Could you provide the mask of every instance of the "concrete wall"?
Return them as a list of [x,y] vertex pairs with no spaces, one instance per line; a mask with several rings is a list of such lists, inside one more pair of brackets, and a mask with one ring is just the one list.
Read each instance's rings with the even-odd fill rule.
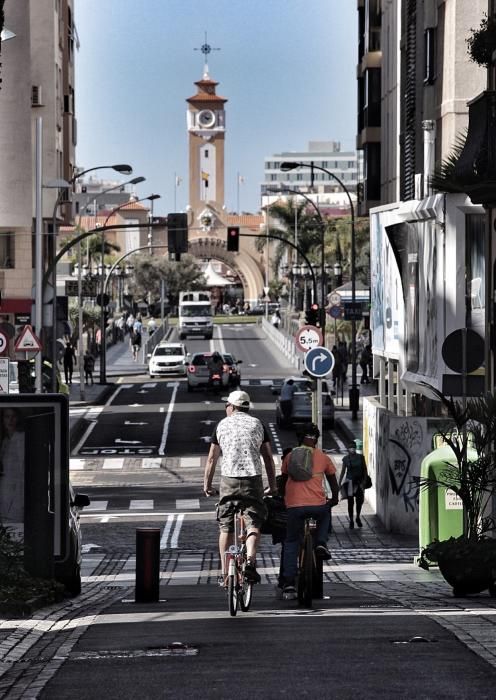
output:
[[375,398],[363,398],[363,450],[374,487],[366,491],[366,498],[388,531],[410,535],[418,535],[419,507],[419,489],[418,482],[422,460],[432,449],[432,438],[439,424],[438,420],[415,416],[404,417],[394,415],[379,405]]

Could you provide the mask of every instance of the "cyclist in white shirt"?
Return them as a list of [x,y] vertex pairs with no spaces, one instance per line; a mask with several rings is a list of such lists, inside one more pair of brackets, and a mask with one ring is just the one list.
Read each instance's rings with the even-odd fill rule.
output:
[[263,499],[264,493],[260,455],[263,460],[270,490],[273,494],[277,492],[274,463],[269,434],[259,418],[249,415],[250,397],[245,391],[232,391],[227,399],[226,408],[227,416],[218,423],[213,435],[204,474],[204,491],[207,496],[215,494],[212,483],[218,459],[222,453],[220,492],[217,517],[220,526],[219,547],[223,577],[224,573],[225,553],[233,542],[234,520],[234,506],[241,503],[244,508],[244,515],[248,533],[246,542],[248,563],[245,572],[246,578],[255,583],[260,582],[260,577],[256,569],[256,555],[261,527],[268,513]]

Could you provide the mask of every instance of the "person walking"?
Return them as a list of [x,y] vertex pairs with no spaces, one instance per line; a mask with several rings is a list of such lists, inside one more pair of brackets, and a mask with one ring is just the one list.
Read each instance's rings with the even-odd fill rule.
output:
[[130,340],[131,348],[133,359],[136,362],[138,358],[139,352],[141,348],[141,344],[142,338],[140,332],[136,330],[132,330],[130,336],[131,334]]
[[275,310],[273,314],[272,313],[271,321],[272,325],[277,329],[279,328],[281,322],[281,318],[279,310]]
[[153,316],[149,319],[147,326],[147,330],[150,337],[156,330],[157,328],[157,325],[155,320]]
[[363,349],[360,355],[360,366],[362,370],[361,383],[370,383],[370,380],[368,374],[369,367],[372,362],[372,353],[370,345],[366,345]]
[[83,360],[84,374],[84,379],[86,384],[90,384],[90,381],[92,386],[94,383],[93,378],[93,374],[95,363],[95,357],[91,354],[89,350],[86,350]]
[[76,362],[76,355],[74,347],[70,341],[67,341],[64,351],[63,360],[64,375],[66,384],[72,384],[72,379],[74,367],[74,363]]
[[354,529],[354,508],[356,505],[356,523],[359,528],[363,527],[360,516],[364,500],[364,491],[365,481],[368,474],[365,459],[363,455],[356,452],[356,445],[352,442],[348,448],[348,454],[342,459],[342,468],[339,481],[342,497],[347,499],[348,503],[348,507],[349,525],[350,529]]
[[[315,424],[310,423],[303,426],[299,434],[299,447],[292,450],[282,461],[281,472],[285,478],[284,497],[287,510],[287,527],[283,550],[283,593],[286,599],[292,599],[296,597],[295,579],[297,572],[298,547],[303,533],[305,520],[310,517],[318,521],[314,544],[316,555],[325,560],[331,559],[331,555],[327,547],[327,542],[330,519],[330,508],[338,504],[339,491],[335,468],[330,459],[321,449],[316,447],[321,432]],[[301,460],[306,460],[310,452],[311,462],[305,468],[302,461],[297,470],[294,465],[299,459],[295,452],[302,447],[307,449],[301,452]],[[328,501],[325,485],[326,480],[333,496]]]
[[279,402],[280,406],[285,422],[289,423],[291,420],[293,405],[293,398],[297,388],[295,384],[293,379],[289,379],[283,383],[281,390]]
[[220,529],[219,538],[219,550],[222,574],[219,584],[224,585],[227,572],[225,566],[226,553],[233,542],[234,522],[234,505],[243,504],[247,533],[246,544],[248,561],[245,571],[246,578],[253,583],[259,583],[261,579],[256,569],[256,557],[261,527],[267,516],[267,510],[264,500],[264,491],[260,455],[262,455],[270,493],[277,493],[275,469],[269,434],[266,428],[259,419],[249,414],[250,398],[246,392],[237,390],[230,393],[225,407],[227,415],[217,424],[212,437],[204,474],[204,492],[207,497],[217,493],[212,484],[218,460],[222,454],[221,468],[220,495],[217,512],[217,517]]

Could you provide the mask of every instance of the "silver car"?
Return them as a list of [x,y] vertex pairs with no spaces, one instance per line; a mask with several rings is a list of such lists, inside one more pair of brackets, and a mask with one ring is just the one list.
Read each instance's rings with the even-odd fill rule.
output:
[[[207,352],[209,353],[194,353],[187,368],[187,389],[190,393],[194,388],[201,387],[207,387],[210,379],[210,368],[209,363],[213,353]],[[229,371],[229,366],[224,363],[222,374],[222,387],[228,386],[230,376]]]
[[[286,378],[280,386],[273,385],[272,392],[280,394],[282,387],[291,379],[293,380],[296,390],[293,396],[291,420],[287,421],[280,406],[280,396],[276,401],[276,422],[279,427],[288,427],[295,423],[312,422],[312,390],[313,382],[310,378],[293,376]],[[333,428],[335,411],[334,403],[326,380],[322,380],[322,417],[323,423],[328,427]]]

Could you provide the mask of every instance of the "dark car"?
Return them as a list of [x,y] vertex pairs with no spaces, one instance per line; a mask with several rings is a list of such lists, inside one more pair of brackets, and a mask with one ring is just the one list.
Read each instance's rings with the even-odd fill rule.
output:
[[[276,398],[276,424],[280,427],[289,427],[294,423],[302,423],[312,421],[312,380],[308,378],[295,376],[285,379],[283,384],[287,383],[289,379],[293,380],[296,390],[293,396],[293,402],[291,420],[288,422],[285,418],[280,405],[280,398]],[[330,428],[334,427],[335,406],[326,380],[322,380],[322,416],[323,424]],[[274,384],[272,388],[272,393],[276,394],[280,394],[282,385],[277,386]]]
[[81,591],[81,573],[82,551],[82,543],[80,525],[80,511],[86,506],[90,505],[90,500],[88,496],[84,494],[76,494],[70,485],[70,495],[68,533],[69,541],[68,553],[65,559],[61,560],[55,560],[55,577],[60,583],[64,584],[68,592],[73,595],[79,595]]
[[224,353],[222,356],[226,365],[228,366],[229,374],[229,386],[235,387],[240,386],[241,382],[241,372],[239,368],[239,364],[241,364],[243,360],[238,360],[230,353]]

